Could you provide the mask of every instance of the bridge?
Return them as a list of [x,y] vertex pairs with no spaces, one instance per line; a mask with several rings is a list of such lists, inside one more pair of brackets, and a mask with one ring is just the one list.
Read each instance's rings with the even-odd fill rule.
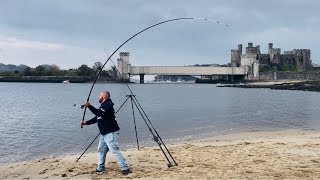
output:
[[240,79],[238,78],[245,79],[248,74],[248,68],[244,66],[242,67],[215,67],[209,66],[211,67],[193,66],[131,66],[129,59],[129,52],[120,52],[120,58],[118,58],[118,68],[120,73],[124,79],[129,80],[131,75],[140,75],[140,83],[144,83],[144,75],[183,75],[200,76],[204,76],[212,78],[210,79],[217,78],[226,77],[228,81],[234,81],[235,78]]

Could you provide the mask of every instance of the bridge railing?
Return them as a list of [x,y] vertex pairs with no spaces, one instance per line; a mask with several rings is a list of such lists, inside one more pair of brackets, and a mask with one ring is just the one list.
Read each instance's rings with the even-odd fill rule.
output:
[[145,74],[146,75],[246,75],[247,73],[245,67],[209,67],[189,66],[131,66],[130,69],[130,74],[133,75]]

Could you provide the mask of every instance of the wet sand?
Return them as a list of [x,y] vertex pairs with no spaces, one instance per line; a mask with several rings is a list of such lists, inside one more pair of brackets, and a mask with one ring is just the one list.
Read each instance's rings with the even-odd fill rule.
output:
[[158,147],[147,147],[143,148],[139,151],[135,149],[130,149],[123,152],[130,164],[133,172],[128,175],[122,175],[115,158],[112,154],[108,155],[107,160],[107,171],[101,174],[94,172],[96,167],[97,157],[97,153],[86,154],[81,158],[79,162],[74,162],[81,154],[76,155],[43,159],[23,162],[0,164],[0,178],[3,179],[320,179],[320,132],[296,130],[288,130],[284,131],[255,132],[232,134],[209,137],[205,139],[197,140],[190,140],[176,144],[167,145],[172,154],[179,165],[168,169],[166,160]]

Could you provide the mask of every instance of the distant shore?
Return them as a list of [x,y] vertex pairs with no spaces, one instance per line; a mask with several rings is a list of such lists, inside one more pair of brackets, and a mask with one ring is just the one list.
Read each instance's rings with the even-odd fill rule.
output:
[[287,90],[292,90],[309,91],[320,92],[320,81],[316,81],[298,80],[280,80],[278,81],[265,81],[250,83],[244,83],[230,84],[222,85],[224,84],[218,85],[216,86],[219,87],[226,87],[245,88],[264,88],[268,89]]
[[[94,81],[95,77],[83,76],[3,76],[1,77],[0,75],[0,82],[14,82],[33,83],[61,83],[65,81],[72,83],[89,83]],[[105,82],[124,83],[121,81],[105,79],[99,79],[98,82]]]
[[73,83],[83,83],[92,81],[93,78],[89,77],[73,76],[69,77],[57,76],[15,76],[3,76],[5,77],[0,77],[0,82],[26,82],[45,83],[61,83],[64,81],[68,80],[68,82]]
[[320,179],[320,132],[315,131],[293,130],[282,130],[284,131],[252,132],[231,134],[209,137],[199,140],[191,140],[175,144],[168,145],[168,147],[179,166],[168,168],[166,165],[166,160],[158,147],[147,147],[143,148],[139,151],[135,149],[130,149],[123,152],[129,162],[133,172],[126,176],[122,175],[115,158],[113,155],[108,155],[107,162],[107,171],[103,174],[94,172],[96,167],[97,159],[97,153],[86,154],[79,162],[75,162],[79,155],[70,155],[62,157],[46,158],[37,160],[14,163],[10,163],[0,164],[0,179],[107,179],[121,179],[125,178],[134,179]]

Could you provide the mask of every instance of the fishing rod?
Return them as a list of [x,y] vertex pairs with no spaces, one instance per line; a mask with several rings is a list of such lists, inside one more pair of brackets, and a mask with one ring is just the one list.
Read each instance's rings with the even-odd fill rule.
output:
[[[149,130],[153,136],[154,141],[156,141],[168,162],[168,167],[169,167],[173,166],[167,156],[167,155],[161,145],[163,145],[165,149],[170,156],[176,166],[178,165],[174,159],[170,152],[164,143],[162,139],[159,134],[154,127],[142,107],[133,93],[131,89],[125,81],[125,84],[129,90],[131,94],[132,95],[126,96],[128,97],[126,101],[125,102],[127,101],[130,96],[131,100],[131,104],[132,103],[136,104],[135,105],[142,117],[148,127]],[[160,22],[150,26],[140,31],[132,36],[120,45],[108,58],[101,68],[96,77],[91,87],[89,94],[87,98],[87,101],[89,101],[93,88],[103,69],[109,60],[111,60],[117,71],[120,75],[122,77],[123,77],[123,73],[122,75],[119,70],[111,59],[112,56],[124,45],[132,39],[143,32],[149,29],[159,25],[173,21],[184,20],[203,20],[216,22],[218,24],[221,22],[214,20],[206,18],[175,18],[177,19],[172,19]],[[85,152],[88,149],[98,136],[100,134],[98,134],[92,142],[76,161],[78,161]],[[85,116],[87,107],[84,107],[84,110],[82,122],[84,121]],[[225,24],[224,25],[228,27],[230,26],[226,24]],[[107,54],[108,56],[108,54],[104,48],[104,50]],[[133,109],[133,104],[132,105],[132,111]],[[122,106],[118,109],[120,110]],[[135,131],[136,129],[136,124],[135,126]],[[137,136],[137,131],[136,133],[136,138]],[[83,125],[81,125],[82,129]],[[134,117],[134,112],[133,115]],[[135,121],[135,116],[134,119]],[[138,143],[138,138],[137,141]]]
[[[191,17],[189,18],[177,18],[163,21],[150,26],[142,30],[135,34],[125,41],[117,48],[116,49],[108,58],[99,71],[92,85],[87,98],[87,101],[89,101],[93,88],[97,81],[103,69],[107,63],[116,52],[124,45],[132,39],[143,32],[147,30],[162,24],[174,21],[185,20],[202,20],[214,22],[218,24],[222,24],[226,26],[226,27],[230,27],[228,26],[230,25],[222,23],[216,20],[214,20],[207,18],[203,18]],[[84,121],[87,108],[88,107],[84,107],[84,111],[83,115],[82,122]],[[133,94],[130,88],[129,89],[132,95]],[[81,125],[81,128],[83,128],[83,125]]]

